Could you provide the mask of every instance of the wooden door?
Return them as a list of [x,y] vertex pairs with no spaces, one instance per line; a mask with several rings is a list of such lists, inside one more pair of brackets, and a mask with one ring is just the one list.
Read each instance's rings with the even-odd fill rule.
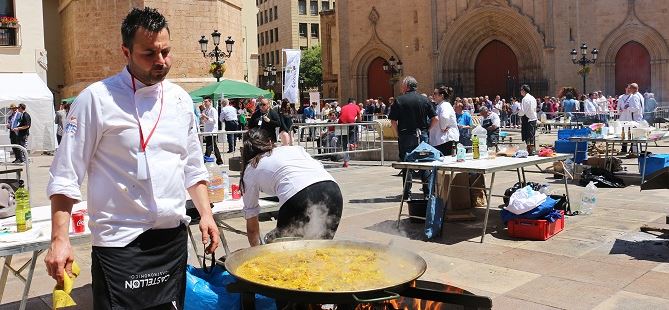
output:
[[385,60],[380,57],[378,57],[372,61],[368,69],[368,98],[358,98],[358,100],[365,100],[371,98],[375,98],[382,97],[385,103],[388,98],[393,96],[392,84],[391,86],[390,81],[391,76],[383,70],[383,64]]
[[651,85],[651,76],[650,55],[646,48],[641,44],[635,41],[630,41],[621,47],[616,55],[615,62],[615,85],[616,95],[624,94],[626,85],[630,83],[637,83],[641,93],[652,90]]
[[509,46],[497,40],[493,40],[482,49],[477,56],[475,64],[475,96],[483,96],[488,95],[491,99],[498,95],[508,99],[511,95],[513,88],[517,88],[517,85],[508,85],[518,80],[518,62],[516,56]]

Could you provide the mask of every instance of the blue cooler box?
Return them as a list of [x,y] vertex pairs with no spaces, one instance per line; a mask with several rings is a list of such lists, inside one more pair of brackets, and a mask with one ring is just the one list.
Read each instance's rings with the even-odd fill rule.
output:
[[556,140],[554,145],[556,153],[561,153],[574,154],[577,144],[578,143],[578,152],[575,157],[573,162],[580,163],[584,162],[587,158],[587,154],[588,142],[575,142],[566,140]]
[[639,171],[644,171],[645,167],[645,175],[647,176],[665,167],[669,167],[669,154],[651,154],[646,160],[646,165],[644,168],[644,163],[643,156],[638,157],[639,167]]

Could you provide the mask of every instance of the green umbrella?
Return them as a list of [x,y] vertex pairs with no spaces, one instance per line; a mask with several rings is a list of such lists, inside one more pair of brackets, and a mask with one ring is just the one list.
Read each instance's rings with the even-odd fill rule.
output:
[[193,103],[199,103],[203,101],[203,97],[192,95],[191,96],[191,97],[193,101]]
[[239,81],[230,80],[226,79],[219,82],[216,82],[191,92],[189,93],[193,97],[204,97],[208,96],[216,100],[223,98],[229,99],[246,98],[256,98],[260,96],[267,98],[272,98],[271,92],[254,86],[248,83]]

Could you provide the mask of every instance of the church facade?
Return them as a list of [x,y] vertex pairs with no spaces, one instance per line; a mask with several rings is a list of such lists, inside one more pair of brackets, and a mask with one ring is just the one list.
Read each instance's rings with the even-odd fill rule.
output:
[[[444,84],[452,86],[458,96],[518,96],[519,84],[529,84],[534,95],[554,97],[562,86],[571,86],[583,92],[583,73],[586,73],[586,92],[601,90],[607,95],[615,96],[622,93],[626,84],[633,82],[639,83],[642,92],[653,92],[660,102],[666,101],[669,94],[669,83],[667,61],[669,57],[669,18],[669,1],[651,0],[423,0],[416,1],[380,0],[359,1],[339,0],[336,10],[336,19],[324,19],[323,29],[335,27],[337,41],[323,42],[323,49],[337,55],[323,59],[324,75],[337,76],[336,94],[325,94],[344,98],[353,97],[358,99],[395,96],[399,94],[401,75],[412,75],[418,79],[420,92],[430,93],[433,87]],[[582,57],[580,46],[587,43],[586,58],[593,59],[592,49],[598,49],[597,61],[586,68],[572,62],[571,51],[576,48],[578,60]],[[383,70],[383,64],[392,57],[403,63],[402,74],[393,75]]]

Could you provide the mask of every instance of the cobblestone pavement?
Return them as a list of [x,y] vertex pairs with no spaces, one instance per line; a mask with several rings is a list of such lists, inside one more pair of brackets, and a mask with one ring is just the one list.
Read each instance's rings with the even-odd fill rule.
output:
[[[528,241],[509,238],[499,217],[498,205],[502,204],[501,198],[494,198],[485,243],[479,242],[484,209],[475,209],[476,221],[445,224],[442,238],[427,243],[421,236],[422,226],[403,219],[399,229],[395,227],[398,212],[401,178],[394,176],[397,172],[391,167],[360,162],[352,164],[350,168],[333,168],[329,170],[341,186],[345,201],[343,218],[336,239],[350,239],[387,243],[419,253],[429,264],[423,279],[448,283],[493,298],[494,309],[548,309],[552,308],[581,309],[669,309],[669,242],[666,235],[639,232],[639,227],[650,222],[663,223],[669,211],[669,190],[639,191],[637,184],[622,189],[599,189],[598,202],[593,215],[567,217],[565,231],[546,241]],[[83,271],[75,284],[74,298],[79,304],[75,309],[92,309],[92,296],[90,286],[90,245],[75,246],[75,256]],[[28,309],[50,309],[51,294],[54,283],[46,274],[42,256],[39,260],[30,294]],[[48,169],[53,156],[33,156],[31,171],[34,205],[44,205],[49,202],[44,192],[48,177]],[[10,276],[0,309],[17,309],[22,287],[19,280]],[[495,181],[497,195],[517,181],[515,172],[499,173]],[[529,180],[549,183],[556,192],[561,193],[565,189],[549,174],[528,174]],[[245,237],[228,233],[227,237],[232,248],[237,249],[247,246]],[[569,185],[572,200],[578,200],[583,188],[576,185]],[[261,230],[268,231],[276,224],[270,221],[261,223]],[[238,219],[228,222],[239,229],[244,227],[243,221]],[[14,258],[15,263],[27,261],[28,256],[20,255]],[[556,138],[554,134],[541,137],[549,143]],[[190,263],[198,264],[191,258]]]

